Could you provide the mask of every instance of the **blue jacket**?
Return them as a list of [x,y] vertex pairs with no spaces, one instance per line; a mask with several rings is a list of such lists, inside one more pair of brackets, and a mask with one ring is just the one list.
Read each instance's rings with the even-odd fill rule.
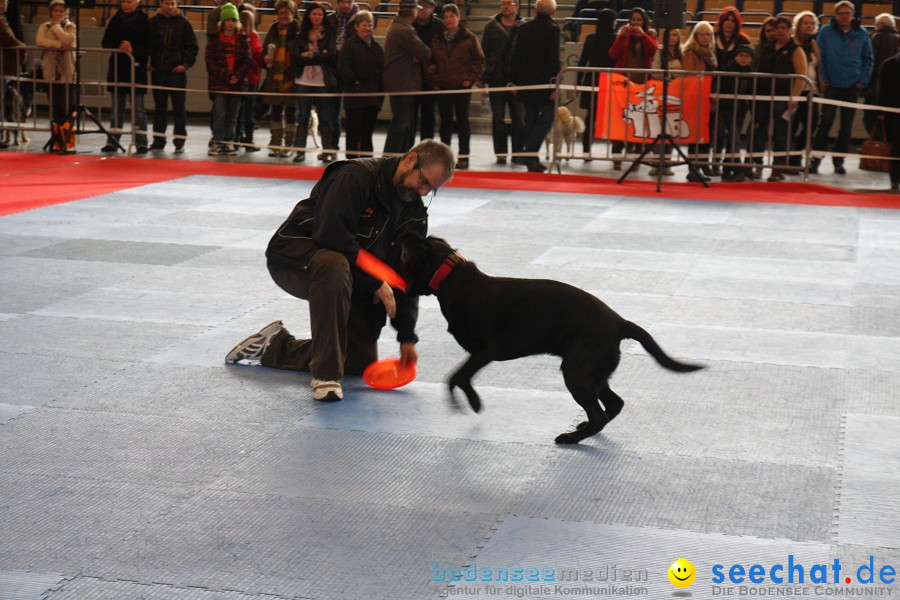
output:
[[826,84],[838,88],[853,88],[858,82],[864,86],[868,85],[873,69],[873,51],[870,38],[856,19],[847,33],[831,22],[823,27],[816,38],[820,48],[821,54],[823,76]]

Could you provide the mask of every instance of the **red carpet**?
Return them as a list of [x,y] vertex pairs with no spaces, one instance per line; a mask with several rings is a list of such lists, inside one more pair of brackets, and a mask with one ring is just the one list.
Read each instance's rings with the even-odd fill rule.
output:
[[[323,168],[286,165],[112,157],[15,153],[2,153],[0,161],[0,216],[58,203],[87,198],[191,175],[204,175],[310,180],[320,177]],[[900,196],[888,194],[863,194],[821,185],[797,183],[716,183],[705,189],[701,185],[678,182],[663,182],[662,192],[656,192],[656,181],[629,180],[619,186],[614,179],[581,175],[534,174],[523,172],[487,172],[468,171],[457,173],[449,187],[555,192],[560,193],[633,196],[719,201],[784,203],[900,209]]]

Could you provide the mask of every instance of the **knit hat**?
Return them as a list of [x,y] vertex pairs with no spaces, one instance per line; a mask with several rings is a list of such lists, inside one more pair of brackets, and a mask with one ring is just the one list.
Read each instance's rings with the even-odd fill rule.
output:
[[239,20],[239,16],[238,9],[231,2],[227,2],[222,5],[219,17],[219,24],[229,19]]
[[744,53],[749,54],[752,59],[755,55],[754,51],[751,46],[747,45],[740,45],[735,48],[734,56],[740,53]]

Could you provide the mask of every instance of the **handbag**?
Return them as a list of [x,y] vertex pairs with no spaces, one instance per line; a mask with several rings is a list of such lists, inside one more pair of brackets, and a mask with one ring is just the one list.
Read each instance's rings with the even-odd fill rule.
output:
[[[884,123],[883,119],[878,119],[873,127],[868,140],[863,142],[861,150],[863,156],[860,160],[859,168],[866,171],[883,172],[890,172],[891,168],[891,161],[880,158],[870,158],[873,157],[891,157],[891,144],[887,141]],[[880,125],[881,126],[883,142],[875,139]]]

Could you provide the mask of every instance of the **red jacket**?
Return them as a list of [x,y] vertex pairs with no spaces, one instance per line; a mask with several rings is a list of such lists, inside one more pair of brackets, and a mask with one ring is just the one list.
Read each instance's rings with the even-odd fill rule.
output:
[[[623,68],[628,66],[627,61],[630,42],[632,35],[617,35],[613,44],[609,51],[609,56],[616,60],[615,68]],[[643,52],[643,60],[644,64],[641,68],[652,69],[652,62],[654,57],[658,50],[659,45],[655,34],[644,31],[640,35],[640,39]]]
[[[253,66],[249,36],[243,33],[238,33],[235,38],[233,61],[233,68],[229,67],[228,45],[223,44],[221,31],[217,36],[208,42],[205,50],[206,66],[208,73],[208,88],[209,92],[234,91],[248,91],[248,76]],[[238,83],[230,84],[231,77],[237,77]]]
[[260,81],[260,72],[264,65],[263,47],[258,33],[253,32],[249,34],[250,39],[250,43],[253,65],[248,75],[248,82],[250,86],[257,86]]

